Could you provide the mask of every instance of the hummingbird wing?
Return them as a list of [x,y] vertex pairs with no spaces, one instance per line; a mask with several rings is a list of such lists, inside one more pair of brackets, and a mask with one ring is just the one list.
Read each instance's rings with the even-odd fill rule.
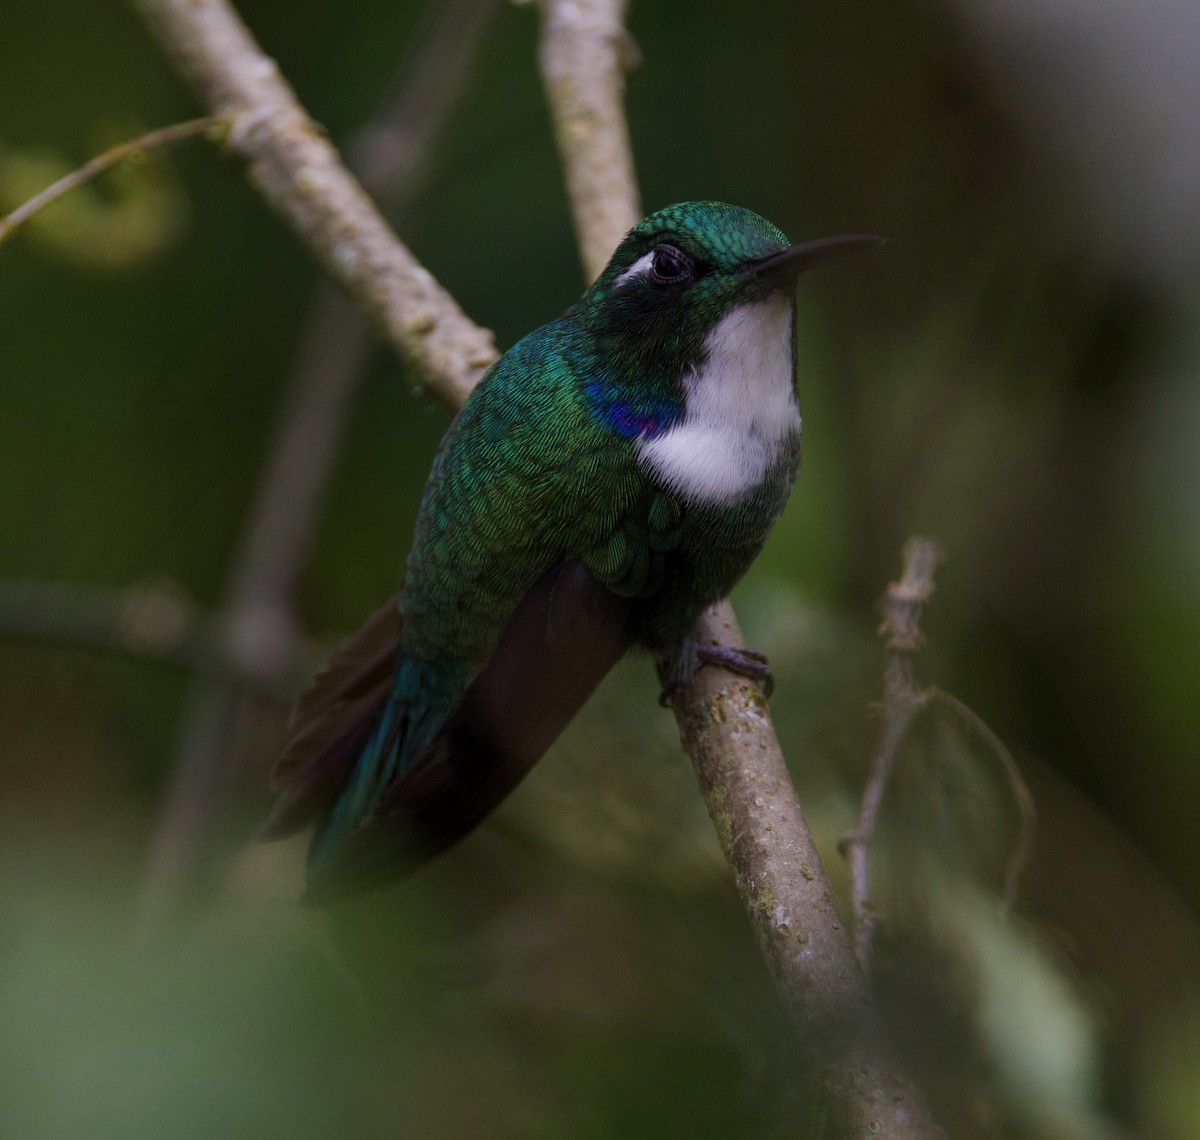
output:
[[[432,746],[385,789],[375,810],[336,847],[331,859],[310,875],[307,899],[320,902],[347,890],[386,882],[449,847],[475,828],[519,783],[576,714],[590,694],[634,640],[631,600],[614,594],[577,558],[552,565],[524,596],[508,620],[495,651],[467,689]],[[330,734],[340,744],[352,736],[351,731]]]

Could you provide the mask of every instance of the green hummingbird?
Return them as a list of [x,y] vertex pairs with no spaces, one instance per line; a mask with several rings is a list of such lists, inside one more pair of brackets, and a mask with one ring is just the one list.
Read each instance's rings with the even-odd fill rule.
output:
[[839,236],[793,246],[779,229],[751,210],[712,201],[675,204],[650,215],[627,233],[599,278],[563,316],[524,337],[487,371],[451,425],[434,459],[419,510],[401,590],[340,647],[292,713],[291,739],[271,778],[279,798],[263,834],[275,839],[315,824],[308,865],[308,897],[316,899],[394,878],[458,841],[486,817],[529,771],[620,657],[637,644],[657,657],[666,694],[710,662],[770,684],[763,655],[696,643],[690,633],[701,611],[727,594],[759,553],[795,482],[801,453],[801,421],[796,394],[794,282],[802,270],[825,258],[881,239]]

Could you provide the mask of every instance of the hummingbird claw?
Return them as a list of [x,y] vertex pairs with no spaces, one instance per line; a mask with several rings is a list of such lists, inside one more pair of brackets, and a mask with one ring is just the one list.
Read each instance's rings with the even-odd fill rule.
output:
[[668,671],[663,678],[663,686],[658,697],[660,706],[669,707],[671,699],[676,691],[690,680],[701,665],[708,664],[717,665],[757,683],[761,686],[764,696],[769,699],[774,691],[774,679],[765,654],[755,649],[727,647],[713,644],[695,644],[692,650],[693,667],[689,670]]
[[702,664],[714,664],[758,683],[763,691],[763,695],[769,699],[774,691],[774,679],[765,654],[760,651],[743,647],[737,648],[706,644],[701,644],[696,647],[697,657]]

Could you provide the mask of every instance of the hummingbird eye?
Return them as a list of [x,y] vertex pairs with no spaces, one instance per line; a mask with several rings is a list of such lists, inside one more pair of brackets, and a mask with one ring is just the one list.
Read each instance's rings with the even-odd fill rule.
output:
[[660,284],[673,283],[689,277],[692,271],[692,262],[681,250],[669,244],[657,246],[653,252],[651,264],[651,278]]

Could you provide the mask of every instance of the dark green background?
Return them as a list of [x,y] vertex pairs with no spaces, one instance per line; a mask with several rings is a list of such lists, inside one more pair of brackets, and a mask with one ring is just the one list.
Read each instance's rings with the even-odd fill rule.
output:
[[[1150,53],[1125,104],[1087,20],[1025,42],[949,3],[641,3],[630,16],[644,62],[628,82],[628,108],[645,206],[719,197],[758,209],[796,239],[846,231],[888,234],[888,251],[814,273],[799,289],[805,472],[782,523],[736,600],[752,638],[772,652],[779,684],[772,706],[805,803],[839,883],[835,837],[851,825],[876,726],[867,713],[880,688],[875,605],[909,533],[934,533],[950,551],[927,622],[921,677],[961,696],[1006,740],[1033,787],[1042,819],[1018,922],[995,933],[986,914],[1014,828],[1006,790],[984,748],[936,717],[906,759],[878,856],[887,866],[885,1004],[947,1119],[971,1135],[1063,1135],[1104,1111],[1157,1136],[1200,1136],[1196,814],[1200,801],[1200,499],[1196,225],[1161,176],[1180,140],[1143,119],[1144,103],[1176,122],[1196,94]],[[413,881],[324,917],[293,904],[298,850],[252,847],[279,731],[267,731],[227,791],[214,896],[160,947],[129,950],[142,868],[186,702],[187,677],[125,656],[14,636],[0,641],[0,1113],[20,1136],[616,1136],[797,1134],[813,1114],[797,1057],[779,1029],[766,980],[647,662],[626,666],[496,821]],[[91,189],[0,249],[0,577],[120,587],[163,579],[204,607],[218,606],[316,278],[310,259],[214,148],[197,141]],[[407,219],[404,239],[501,346],[563,310],[582,282],[536,64],[536,9],[501,7]],[[113,141],[199,112],[130,8],[78,0],[7,5],[0,51],[0,205],[9,210],[43,152],[69,168]],[[362,391],[300,596],[305,631],[333,641],[396,589],[420,486],[447,417],[409,394],[413,381],[380,350]],[[419,24],[424,4],[257,1],[242,13],[336,143],[371,116]],[[1044,1054],[1083,1074],[1079,1085],[1040,1066],[1049,1106],[1015,1073]],[[122,265],[106,256],[105,226],[133,225]],[[123,222],[84,217],[73,231],[69,212],[127,202]],[[1157,157],[1130,181],[1128,154]]]

